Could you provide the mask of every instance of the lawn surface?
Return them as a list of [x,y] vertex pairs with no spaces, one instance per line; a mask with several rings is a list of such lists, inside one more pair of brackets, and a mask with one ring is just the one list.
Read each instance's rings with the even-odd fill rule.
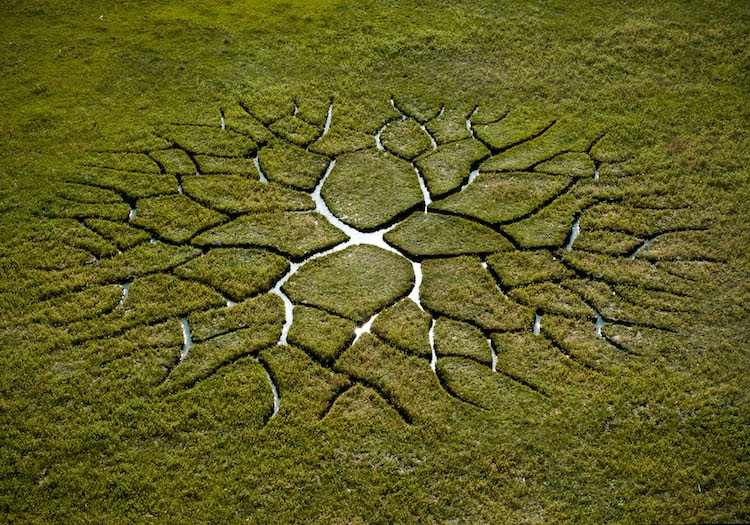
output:
[[0,521],[11,523],[248,522],[258,523],[747,522],[750,518],[750,394],[745,381],[750,367],[750,168],[750,9],[741,2],[281,2],[68,2],[0,1]]

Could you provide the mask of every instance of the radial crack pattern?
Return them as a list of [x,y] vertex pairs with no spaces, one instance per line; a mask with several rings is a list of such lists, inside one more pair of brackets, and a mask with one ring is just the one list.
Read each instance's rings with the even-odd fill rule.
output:
[[[356,385],[374,391],[409,424],[421,418],[402,389],[413,386],[400,370],[428,370],[425,387],[476,408],[490,409],[461,385],[476,365],[508,380],[510,385],[549,397],[555,390],[535,381],[510,366],[494,338],[524,334],[594,374],[607,371],[609,349],[621,360],[645,357],[608,329],[630,327],[677,332],[692,281],[653,264],[687,251],[686,260],[712,260],[684,240],[706,229],[683,208],[651,207],[638,189],[617,166],[596,155],[603,134],[575,136],[567,122],[545,115],[530,116],[512,111],[482,121],[480,107],[425,106],[395,98],[364,127],[331,101],[311,106],[302,100],[276,107],[241,103],[220,108],[214,124],[172,123],[159,132],[153,148],[101,152],[48,203],[49,218],[77,221],[87,233],[88,266],[71,248],[58,256],[68,283],[39,293],[52,304],[81,306],[83,314],[69,317],[77,342],[122,336],[134,329],[173,320],[181,327],[182,350],[164,385],[171,383],[174,370],[206,357],[200,345],[215,344],[225,356],[185,383],[192,385],[264,348],[300,346],[318,367],[347,378],[329,397],[321,418]],[[265,335],[251,339],[246,325],[229,325],[193,345],[195,312],[226,312],[258,297],[273,297],[272,307],[254,329]],[[383,368],[375,375],[354,365],[352,355],[363,343],[377,346],[379,358],[403,360],[402,368]],[[88,282],[119,285],[122,295],[103,315],[84,294]],[[264,370],[274,396],[272,416],[279,412],[285,381],[278,382],[266,360],[255,358]],[[159,300],[173,301],[160,311]]]

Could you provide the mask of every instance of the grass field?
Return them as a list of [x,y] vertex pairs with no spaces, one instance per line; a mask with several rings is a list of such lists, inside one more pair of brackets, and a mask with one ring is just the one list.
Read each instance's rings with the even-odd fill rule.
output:
[[0,0],[0,521],[11,523],[550,523],[740,523],[750,521],[750,308],[750,7],[740,2],[372,1],[92,2]]

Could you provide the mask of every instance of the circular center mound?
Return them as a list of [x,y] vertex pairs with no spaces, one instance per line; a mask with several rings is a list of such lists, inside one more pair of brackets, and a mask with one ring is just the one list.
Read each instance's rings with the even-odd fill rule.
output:
[[409,162],[379,150],[368,150],[344,155],[337,159],[335,166],[323,186],[321,193],[331,211],[340,219],[347,224],[363,231],[371,231],[379,228],[419,206],[425,206],[417,175]]
[[389,251],[371,245],[364,244],[348,246],[348,248],[318,258],[305,265],[296,272],[282,288],[293,303],[314,306],[360,323],[366,320],[378,311],[406,295],[413,286],[415,276],[410,263],[402,257]]

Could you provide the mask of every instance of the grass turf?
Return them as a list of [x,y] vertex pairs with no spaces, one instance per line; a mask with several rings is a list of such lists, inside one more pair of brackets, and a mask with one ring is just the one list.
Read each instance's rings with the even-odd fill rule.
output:
[[[0,511],[7,522],[241,521],[267,522],[739,522],[748,520],[748,309],[748,32],[750,13],[742,2],[687,3],[421,2],[214,2],[197,6],[163,3],[10,1],[3,3],[0,100],[3,141],[0,177],[0,371]],[[167,272],[201,255],[198,249],[149,243],[150,233],[124,224],[133,200],[179,193],[176,177],[195,174],[195,163],[169,153],[173,140],[194,153],[198,164],[226,173],[245,168],[217,160],[227,153],[252,157],[269,138],[260,123],[287,117],[277,131],[302,146],[315,138],[330,99],[336,103],[329,140],[313,151],[327,156],[373,146],[367,137],[398,116],[389,99],[444,141],[458,128],[439,124],[473,111],[478,135],[500,150],[518,140],[493,123],[510,111],[536,132],[535,117],[566,118],[604,136],[591,150],[602,184],[583,193],[612,191],[613,201],[581,215],[581,247],[598,252],[607,241],[584,235],[590,231],[616,232],[621,265],[598,253],[539,251],[539,258],[565,262],[535,270],[504,251],[486,262],[505,287],[552,279],[616,319],[625,304],[608,302],[613,293],[641,304],[658,299],[688,312],[674,333],[643,326],[605,324],[601,333],[638,356],[598,349],[590,322],[543,314],[541,339],[530,332],[493,332],[498,372],[458,354],[440,358],[432,375],[425,362],[367,335],[345,354],[338,370],[325,369],[293,345],[260,350],[172,397],[152,391],[179,354],[183,339],[176,319],[162,322],[166,303],[173,315],[197,315],[207,304],[224,305],[207,287],[149,274]],[[575,212],[588,203],[573,192],[569,203],[504,229],[524,246],[553,249],[565,241]],[[691,206],[687,216],[707,231],[665,233],[640,251],[635,265],[625,266],[632,236],[642,240],[683,225],[683,217],[630,216],[632,205],[651,208]],[[541,148],[508,149],[492,169],[520,169],[548,154]],[[111,314],[104,326],[100,309],[116,306],[121,284],[132,281],[137,311]],[[219,125],[223,108],[233,141],[184,124]],[[284,397],[281,411],[268,421],[274,402],[265,374],[274,377]],[[211,368],[236,342],[204,348]],[[558,176],[560,158],[537,165],[541,177]],[[117,195],[78,191],[67,180],[110,189]],[[624,186],[641,187],[640,195],[623,197]],[[104,339],[79,341],[96,328]],[[257,118],[235,111],[241,101]],[[89,331],[70,333],[68,320]],[[102,237],[82,232],[79,219]],[[377,392],[392,392],[393,407]],[[165,152],[145,159],[140,150]]]

